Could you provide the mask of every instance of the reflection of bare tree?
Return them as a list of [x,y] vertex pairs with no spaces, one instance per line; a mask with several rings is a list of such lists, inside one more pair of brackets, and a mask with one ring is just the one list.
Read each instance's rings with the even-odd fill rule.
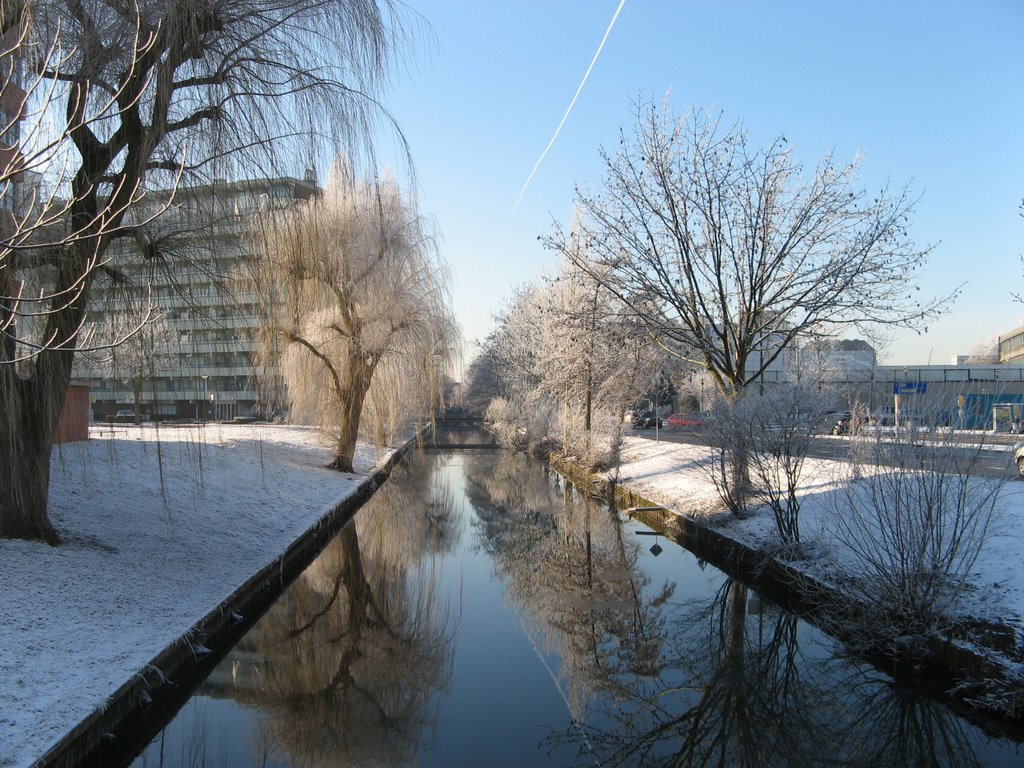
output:
[[697,604],[675,618],[672,647],[659,678],[619,675],[607,687],[618,686],[615,700],[591,717],[586,727],[552,737],[553,742],[580,742],[604,766],[659,765],[704,766],[977,766],[964,726],[945,707],[894,691],[879,675],[866,675],[852,665],[829,658],[804,658],[798,646],[798,619],[763,604],[740,583],[727,580],[710,603]]
[[438,575],[431,554],[447,550],[458,540],[457,518],[450,489],[443,485],[428,487],[430,472],[400,466],[378,493],[232,652],[233,698],[259,705],[267,714],[261,738],[276,743],[293,761],[306,765],[390,765],[408,762],[421,742],[429,738],[436,707],[435,693],[446,688],[451,672],[454,631],[446,603],[436,598]]
[[895,766],[911,768],[930,768],[936,766],[964,767],[981,766],[982,762],[975,753],[965,723],[954,717],[946,707],[912,691],[902,691],[886,686],[872,688],[857,699],[855,711],[859,714],[847,725],[851,731],[863,737],[853,742],[850,764],[861,766]]
[[[230,741],[217,727],[217,720],[210,717],[209,700],[200,700],[190,708],[188,722],[171,724],[170,729],[179,728],[186,733],[184,739],[169,738],[168,731],[161,732],[132,765],[132,768],[223,768],[237,764]],[[269,765],[273,756],[272,746],[257,739],[247,756],[250,765]]]
[[503,452],[495,464],[493,457],[466,459],[467,493],[476,513],[481,544],[508,585],[508,596],[518,604],[526,631],[543,650],[556,652],[563,663],[557,677],[574,718],[582,720],[589,700],[614,678],[612,671],[635,675],[658,675],[664,635],[662,607],[674,588],[669,585],[653,591],[646,575],[637,568],[637,546],[625,540],[616,512],[583,496],[542,467],[521,455]]
[[664,744],[673,764],[682,759],[684,765],[791,766],[836,764],[822,745],[836,744],[827,700],[812,682],[801,679],[797,642],[797,620],[793,616],[773,611],[762,612],[755,621],[748,618],[748,611],[760,603],[752,599],[747,587],[735,581],[726,581],[710,604],[705,621],[686,621],[699,637],[685,638],[676,655],[698,693],[675,712],[679,745]]
[[[735,582],[727,582],[710,604],[695,606],[693,611],[677,616],[672,646],[665,655],[663,667],[658,677],[627,676],[614,669],[605,686],[616,689],[615,704],[595,713],[579,736],[571,733],[553,740],[584,739],[602,765],[728,765],[801,764],[778,753],[777,720],[787,709],[761,711],[764,681],[753,679],[759,673],[769,672],[783,683],[781,690],[799,690],[788,683],[795,682],[795,668],[787,663],[773,663],[768,670],[759,663],[761,655],[749,648],[746,634],[747,588]],[[764,648],[788,647],[795,640],[792,623],[782,620],[770,627]],[[798,750],[804,739],[792,743]],[[805,764],[826,764],[814,761]]]

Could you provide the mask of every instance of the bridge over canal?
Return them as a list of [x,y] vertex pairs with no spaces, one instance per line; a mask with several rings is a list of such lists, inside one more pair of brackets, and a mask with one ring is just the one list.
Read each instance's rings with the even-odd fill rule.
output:
[[497,440],[497,436],[486,427],[482,417],[467,415],[446,415],[435,420],[432,434],[425,440],[425,447],[441,449],[497,449],[501,447]]

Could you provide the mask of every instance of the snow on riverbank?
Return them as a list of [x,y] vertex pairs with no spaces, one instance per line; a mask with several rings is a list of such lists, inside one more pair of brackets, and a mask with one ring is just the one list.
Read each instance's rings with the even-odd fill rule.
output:
[[[766,509],[753,510],[750,517],[737,521],[721,511],[722,505],[706,472],[698,464],[707,457],[707,449],[700,446],[656,441],[638,437],[626,437],[617,481],[638,493],[679,513],[706,519],[729,536],[754,548],[774,548],[779,541],[771,512]],[[1010,624],[1024,638],[1024,510],[1024,482],[1011,476],[1001,489],[993,527],[971,573],[970,582],[957,607],[958,614]],[[803,493],[800,514],[801,540],[817,558],[798,563],[799,567],[816,576],[828,578],[827,570],[843,559],[836,537],[829,497],[843,482],[843,464],[837,461],[809,459],[805,462],[801,485]],[[978,483],[998,484],[999,480],[979,478]]]
[[354,492],[365,476],[388,456],[361,445],[356,457],[358,475],[343,474],[324,468],[331,454],[311,428],[259,425],[196,425],[179,427],[125,426],[94,428],[89,441],[56,447],[51,460],[50,516],[65,542],[55,549],[40,543],[0,540],[0,583],[4,584],[0,615],[0,768],[29,765],[108,698],[111,693],[286,548],[323,515]]

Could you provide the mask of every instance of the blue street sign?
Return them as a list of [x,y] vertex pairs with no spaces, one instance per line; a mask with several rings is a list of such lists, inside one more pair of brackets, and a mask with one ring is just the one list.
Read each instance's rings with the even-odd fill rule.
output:
[[927,390],[927,382],[895,382],[893,385],[893,394],[897,395],[902,394],[924,394]]

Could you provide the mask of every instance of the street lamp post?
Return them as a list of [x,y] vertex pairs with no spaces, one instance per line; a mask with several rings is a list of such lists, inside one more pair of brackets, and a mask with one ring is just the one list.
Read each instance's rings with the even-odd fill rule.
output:
[[205,423],[206,419],[206,414],[208,394],[208,375],[201,375],[200,377],[203,381],[203,399],[202,414],[200,419],[201,423]]

